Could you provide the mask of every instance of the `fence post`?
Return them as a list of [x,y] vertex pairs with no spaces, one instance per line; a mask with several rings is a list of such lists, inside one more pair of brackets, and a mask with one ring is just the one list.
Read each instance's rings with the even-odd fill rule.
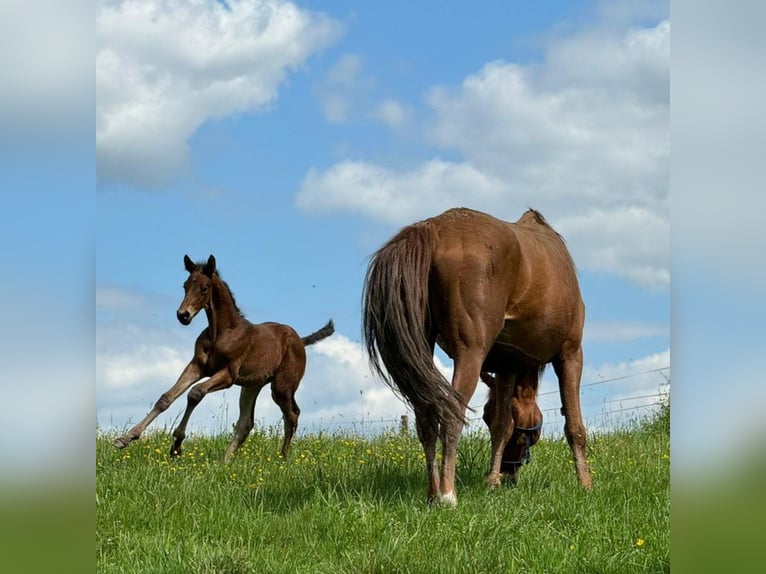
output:
[[406,436],[409,434],[408,421],[408,414],[407,416],[406,414],[401,416],[400,423],[400,433],[402,436]]

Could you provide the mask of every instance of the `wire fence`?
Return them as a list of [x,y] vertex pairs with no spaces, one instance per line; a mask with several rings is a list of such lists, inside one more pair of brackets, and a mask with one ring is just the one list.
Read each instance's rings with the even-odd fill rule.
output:
[[[589,432],[606,432],[619,429],[649,417],[658,411],[661,406],[668,404],[670,389],[669,365],[661,368],[652,369],[585,383],[581,385],[581,406],[586,426]],[[414,418],[411,412],[403,412],[398,418],[357,418],[350,420],[315,420],[303,428],[310,433],[333,432],[347,432],[351,434],[366,436],[390,432],[414,432]],[[649,377],[653,375],[658,376],[655,383],[641,385],[641,390],[636,394],[617,396],[607,394],[597,400],[587,400],[588,390],[605,384],[617,387],[634,381],[640,377]],[[564,419],[561,413],[561,406],[541,408],[544,420],[543,429],[544,434],[550,437],[563,436]],[[469,430],[480,431],[486,430],[481,415],[481,409],[474,404],[474,412],[467,417],[467,426]],[[557,388],[537,394],[539,398],[549,396],[555,400],[559,392]]]

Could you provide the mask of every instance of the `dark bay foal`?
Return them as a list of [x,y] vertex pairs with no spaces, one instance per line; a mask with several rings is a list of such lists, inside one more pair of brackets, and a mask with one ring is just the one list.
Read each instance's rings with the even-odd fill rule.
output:
[[295,400],[295,393],[305,372],[306,360],[305,347],[334,334],[332,319],[320,330],[301,338],[291,326],[272,322],[253,324],[242,315],[227,284],[222,280],[216,268],[215,258],[211,255],[205,263],[194,263],[188,256],[184,256],[184,263],[189,275],[184,284],[185,296],[177,312],[177,318],[184,325],[189,325],[200,310],[204,309],[208,320],[208,325],[197,338],[193,357],[172,387],[162,394],[148,414],[124,435],[114,440],[114,446],[121,449],[140,437],[148,425],[188,389],[192,387],[187,396],[187,407],[179,424],[173,432],[174,441],[171,450],[171,456],[179,456],[190,415],[206,394],[236,385],[242,386],[239,401],[240,414],[234,428],[234,435],[224,457],[228,463],[254,427],[254,409],[256,400],[262,388],[270,383],[272,398],[282,411],[284,423],[284,437],[281,453],[286,456],[297,427],[300,410]]

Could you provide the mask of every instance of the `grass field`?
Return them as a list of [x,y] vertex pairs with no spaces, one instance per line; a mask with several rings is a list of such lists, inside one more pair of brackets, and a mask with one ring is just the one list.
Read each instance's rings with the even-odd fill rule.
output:
[[670,466],[669,407],[653,419],[637,423],[630,429],[591,438],[588,451],[595,485],[590,493],[578,487],[568,447],[563,440],[541,440],[532,450],[533,461],[522,470],[517,486],[489,491],[483,483],[488,457],[488,437],[482,433],[463,435],[458,470],[458,508],[426,506],[425,464],[418,439],[393,433],[373,438],[338,435],[298,436],[286,461],[277,455],[281,439],[277,432],[254,432],[228,467],[221,463],[229,436],[188,438],[183,456],[173,461],[166,456],[171,440],[165,431],[150,434],[121,452],[111,447],[111,436],[97,437],[97,571],[103,573],[391,573],[466,572],[474,574],[508,572],[585,572],[592,573],[667,572],[670,568]]

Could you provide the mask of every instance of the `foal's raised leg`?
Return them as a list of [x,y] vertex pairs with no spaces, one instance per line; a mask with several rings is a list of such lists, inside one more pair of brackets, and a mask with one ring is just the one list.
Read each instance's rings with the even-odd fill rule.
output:
[[192,361],[183,370],[176,383],[157,400],[153,408],[142,420],[126,433],[113,441],[114,446],[121,449],[125,447],[134,440],[139,439],[141,435],[148,425],[158,416],[167,409],[170,405],[194,383],[202,378],[200,367],[196,361]]
[[586,455],[586,431],[582,416],[580,402],[580,383],[583,365],[582,348],[578,345],[575,350],[564,349],[559,357],[552,362],[555,371],[559,382],[559,387],[562,404],[562,412],[565,418],[565,435],[572,451],[577,475],[581,486],[588,489],[591,487],[591,477]]
[[254,386],[242,387],[239,400],[239,406],[240,412],[238,421],[235,425],[233,438],[225,454],[224,462],[228,464],[232,459],[236,451],[246,439],[254,426],[254,411],[255,403],[262,386],[256,385]]
[[182,452],[181,445],[185,437],[186,427],[191,414],[196,407],[207,393],[218,390],[229,388],[233,383],[233,379],[227,367],[216,373],[207,380],[196,385],[190,390],[187,396],[187,407],[179,424],[173,432],[174,442],[171,448],[170,453],[171,457],[179,456]]
[[515,422],[513,419],[511,406],[516,377],[516,373],[505,373],[497,372],[494,391],[495,395],[495,411],[492,415],[490,430],[491,440],[491,449],[490,468],[486,480],[487,485],[491,487],[497,487],[501,485],[501,465],[505,447],[512,436]]

